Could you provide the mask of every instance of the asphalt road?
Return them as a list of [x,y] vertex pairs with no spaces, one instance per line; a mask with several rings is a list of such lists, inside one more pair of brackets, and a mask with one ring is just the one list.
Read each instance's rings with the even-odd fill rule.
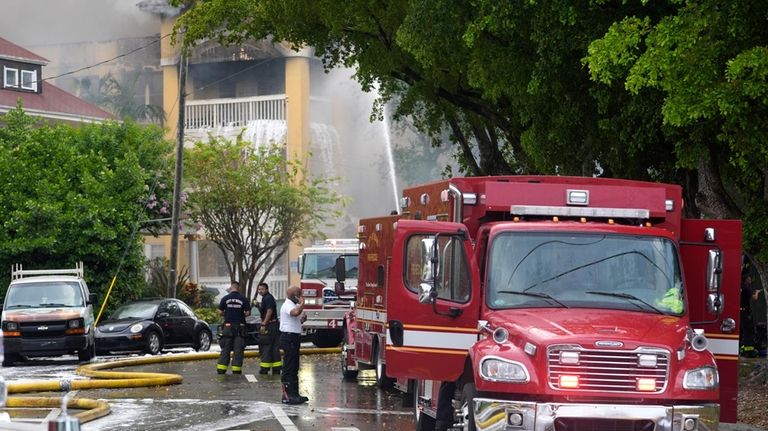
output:
[[[184,376],[183,384],[164,387],[90,390],[78,392],[78,397],[108,400],[112,410],[110,415],[82,425],[82,431],[111,430],[198,430],[202,431],[225,430],[273,430],[277,431],[314,430],[404,430],[413,429],[411,409],[401,408],[402,398],[396,390],[382,391],[375,387],[369,372],[362,372],[357,381],[342,381],[338,354],[302,356],[299,376],[301,393],[310,397],[309,403],[297,407],[280,404],[280,376],[262,376],[258,374],[258,358],[245,358],[243,375],[216,375],[214,360],[169,363],[126,368],[125,371],[142,371],[175,373]],[[64,358],[57,360],[33,360],[12,368],[3,368],[0,372],[7,380],[71,378],[78,362]],[[48,393],[41,396],[62,395]]]

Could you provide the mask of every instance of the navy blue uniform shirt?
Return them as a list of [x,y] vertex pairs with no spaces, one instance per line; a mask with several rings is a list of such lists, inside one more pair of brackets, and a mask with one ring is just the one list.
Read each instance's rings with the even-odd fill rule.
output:
[[219,309],[223,311],[224,323],[234,323],[245,324],[245,313],[246,311],[250,312],[251,307],[247,298],[239,292],[231,292],[222,298],[219,305]]

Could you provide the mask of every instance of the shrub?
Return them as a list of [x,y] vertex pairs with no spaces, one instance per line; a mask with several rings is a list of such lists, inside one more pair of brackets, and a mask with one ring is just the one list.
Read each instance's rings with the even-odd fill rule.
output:
[[210,324],[221,324],[223,320],[223,316],[220,315],[215,307],[202,307],[200,308],[195,308],[194,311],[197,317],[205,321]]

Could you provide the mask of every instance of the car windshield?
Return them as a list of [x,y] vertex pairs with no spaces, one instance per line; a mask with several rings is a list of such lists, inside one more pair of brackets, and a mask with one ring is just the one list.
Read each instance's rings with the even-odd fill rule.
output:
[[6,296],[5,309],[36,308],[61,307],[84,307],[84,301],[79,282],[75,281],[41,281],[39,282],[29,282],[12,284]]
[[152,319],[155,315],[158,307],[158,303],[140,302],[126,304],[120,307],[111,315],[111,319],[115,320],[131,318],[146,319]]
[[595,234],[579,234],[555,232],[506,232],[493,238],[488,257],[487,303],[490,308],[559,307],[607,308],[678,315],[683,313],[684,293],[676,248],[670,240],[654,237]]
[[304,254],[302,269],[303,273],[301,278],[306,279],[336,279],[336,274],[335,269],[336,259],[343,256],[345,260],[346,276],[347,279],[357,279],[358,275],[358,256],[347,254],[341,255],[337,253],[327,253],[323,254]]

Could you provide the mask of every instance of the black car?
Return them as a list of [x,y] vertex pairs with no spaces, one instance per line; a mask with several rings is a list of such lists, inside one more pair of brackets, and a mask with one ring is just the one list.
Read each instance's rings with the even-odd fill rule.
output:
[[179,347],[190,346],[199,351],[206,351],[210,348],[212,336],[210,327],[206,322],[197,318],[192,310],[184,303],[176,299],[159,298],[134,301],[121,306],[106,320],[96,326],[96,348],[99,352],[122,351],[143,351],[150,354],[158,354],[164,347]]

